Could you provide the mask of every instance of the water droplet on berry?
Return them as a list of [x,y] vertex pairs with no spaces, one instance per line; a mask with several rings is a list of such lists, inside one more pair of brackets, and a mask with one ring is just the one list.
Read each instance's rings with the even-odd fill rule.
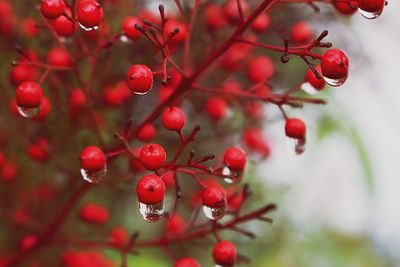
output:
[[96,30],[100,27],[98,26],[90,27],[86,27],[80,23],[79,24],[80,28],[86,31],[89,31]]
[[359,7],[359,11],[362,16],[368,19],[373,19],[377,18],[381,15],[383,10],[378,11],[374,12],[367,11],[360,8]]
[[90,183],[96,183],[100,182],[107,172],[107,166],[105,166],[102,170],[94,171],[90,171],[82,168],[81,170],[81,174],[84,180]]
[[218,220],[224,217],[225,213],[225,207],[213,208],[207,206],[203,206],[203,211],[206,217],[211,220]]
[[235,183],[239,183],[242,179],[244,175],[244,171],[242,170],[233,170],[226,166],[222,169],[222,173],[224,176],[224,181],[227,183],[231,184]]
[[130,39],[125,35],[121,35],[120,40],[124,43],[128,43],[129,44],[134,43],[130,40],[132,39]]
[[141,214],[145,221],[152,223],[154,223],[158,221],[160,219],[164,212],[164,201],[161,201],[161,202],[153,204],[146,204],[139,202],[139,210]]
[[18,111],[20,114],[22,116],[26,118],[33,118],[37,116],[40,110],[40,107],[33,108],[29,108],[19,107],[18,105]]
[[328,78],[324,76],[325,77],[323,77],[327,84],[328,83],[330,85],[335,87],[343,85],[347,79],[347,77],[342,78],[338,79],[334,79]]
[[291,138],[287,138],[287,147],[289,151],[295,155],[299,155],[303,153],[304,153],[305,149],[306,142],[305,138],[301,139]]
[[306,82],[303,82],[301,86],[301,90],[302,90],[306,93],[310,95],[315,95],[320,92],[314,88],[310,83]]

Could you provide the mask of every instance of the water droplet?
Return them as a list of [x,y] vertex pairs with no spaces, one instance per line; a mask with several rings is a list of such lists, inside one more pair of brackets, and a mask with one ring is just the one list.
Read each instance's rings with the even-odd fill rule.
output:
[[325,77],[323,77],[327,84],[328,83],[330,85],[335,87],[340,86],[343,84],[344,84],[347,79],[347,77],[346,77],[339,79],[334,79],[328,78],[324,76]]
[[154,223],[158,221],[160,219],[164,212],[164,201],[161,201],[161,202],[153,204],[146,204],[139,202],[139,210],[141,214],[145,221],[152,223]]
[[121,35],[120,40],[124,43],[128,43],[129,44],[134,43],[125,35]]
[[383,9],[379,11],[375,12],[368,12],[370,11],[363,10],[360,8],[359,7],[359,11],[362,16],[368,19],[373,19],[377,18],[382,14],[383,10]]
[[149,92],[150,92],[150,90],[145,92],[140,92],[134,91],[133,93],[137,95],[142,95],[140,96],[145,95]]
[[216,208],[212,208],[207,206],[203,206],[203,211],[206,217],[211,220],[218,220],[224,217],[225,213],[225,207]]
[[79,24],[80,28],[81,28],[86,31],[89,31],[96,30],[100,27],[98,26],[90,27],[86,27],[80,23]]
[[40,110],[40,107],[32,108],[27,108],[19,107],[18,105],[18,110],[21,116],[25,117],[26,118],[33,118],[37,116]]
[[304,153],[305,149],[306,142],[305,138],[301,139],[291,138],[287,138],[287,147],[290,153],[294,154],[295,155],[299,155],[303,153]]
[[233,170],[226,166],[222,169],[222,173],[224,176],[224,181],[227,183],[231,184],[235,183],[239,183],[242,179],[244,175],[244,171]]
[[304,92],[310,95],[315,95],[319,93],[319,91],[314,88],[310,83],[306,82],[304,83],[302,83],[301,88]]
[[90,183],[99,183],[106,174],[107,172],[107,166],[105,166],[104,169],[97,171],[90,171],[85,169],[81,169],[81,174],[84,180]]

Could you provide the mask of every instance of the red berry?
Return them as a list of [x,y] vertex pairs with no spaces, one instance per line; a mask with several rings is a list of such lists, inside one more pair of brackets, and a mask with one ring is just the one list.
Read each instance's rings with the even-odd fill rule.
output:
[[[230,24],[235,24],[239,22],[240,21],[240,17],[238,8],[237,4],[237,0],[229,0],[223,7],[223,13]],[[242,0],[240,0],[240,2],[244,16],[245,15],[248,13],[249,9],[249,7],[246,1]]]
[[164,200],[165,191],[165,187],[164,183],[160,177],[156,175],[147,175],[142,177],[139,181],[137,185],[137,190],[136,190],[139,202],[144,204],[148,204],[149,205],[158,203]]
[[167,222],[166,229],[167,234],[172,235],[179,235],[183,233],[187,227],[187,225],[184,219],[181,215],[177,214],[175,214],[169,218]]
[[161,118],[163,126],[167,129],[173,131],[180,131],[184,126],[186,122],[186,116],[183,110],[177,107],[169,107],[171,108],[167,108],[162,114]]
[[351,15],[357,12],[358,8],[358,2],[356,1],[344,2],[340,0],[335,0],[334,2],[334,6],[338,12],[344,15]]
[[141,25],[143,24],[141,20],[137,17],[133,16],[128,16],[127,18],[126,16],[121,25],[121,30],[124,34],[125,36],[131,40],[138,40],[141,35],[141,32],[137,30],[135,26],[136,24]]
[[287,136],[291,138],[299,139],[303,139],[305,137],[306,133],[306,126],[304,122],[300,119],[296,118],[290,118],[286,120],[285,131]]
[[72,60],[70,56],[67,51],[63,48],[59,47],[60,48],[54,48],[48,52],[47,57],[47,62],[51,65],[57,66],[60,67],[68,67],[72,65]]
[[40,8],[42,15],[48,19],[55,19],[62,15],[64,13],[65,9],[65,5],[64,0],[42,0],[41,3]]
[[228,105],[225,99],[224,99],[220,97],[213,97],[209,99],[208,99],[206,103],[206,109],[208,114],[211,118],[215,120],[219,120],[223,118],[226,114],[228,110]]
[[232,209],[236,210],[240,208],[242,206],[244,198],[243,190],[240,188],[238,189],[234,187],[232,187],[228,189],[227,194],[227,198],[228,204]]
[[156,130],[152,124],[151,123],[147,123],[149,124],[146,124],[142,127],[141,128],[137,134],[137,138],[141,141],[146,142],[150,141],[154,139],[156,135]]
[[254,31],[259,32],[263,32],[269,27],[270,23],[270,19],[268,15],[264,13],[264,14],[259,15],[254,21],[251,26]]
[[115,261],[111,260],[106,257],[101,253],[97,251],[66,251],[68,252],[64,252],[62,259],[62,266],[65,267],[90,267],[94,266],[99,267],[115,267]]
[[323,76],[328,79],[327,81],[330,85],[334,86],[338,86],[342,84],[346,81],[348,75],[349,63],[348,59],[345,53],[338,49],[330,49],[322,56],[321,63],[321,67]]
[[147,66],[139,64],[136,64],[131,67],[128,72],[128,79],[127,79],[129,87],[132,91],[136,94],[142,95],[148,93],[151,89],[153,85],[153,74],[152,72]]
[[174,171],[168,171],[161,176],[161,177],[164,182],[165,186],[168,187],[174,187],[175,185]]
[[163,102],[171,96],[174,90],[174,88],[172,86],[169,85],[160,87],[158,93],[158,99],[160,103]]
[[18,174],[18,168],[17,163],[13,160],[6,160],[2,168],[0,169],[3,180],[7,182],[14,180],[14,179]]
[[31,249],[37,244],[38,238],[36,235],[30,234],[31,235],[24,236],[21,242],[20,246],[22,251],[26,251]]
[[322,90],[325,86],[325,81],[322,77],[322,71],[320,66],[315,66],[315,68],[320,75],[321,77],[321,79],[319,79],[315,76],[314,72],[310,69],[309,68],[306,74],[306,81],[311,85],[317,90]]
[[72,109],[78,109],[83,108],[86,104],[86,96],[83,90],[79,89],[75,89],[71,91],[69,98],[69,103]]
[[201,267],[201,266],[198,261],[192,258],[186,257],[187,258],[182,258],[177,260],[174,265],[174,267]]
[[48,98],[44,96],[39,107],[39,112],[33,119],[37,121],[42,121],[46,119],[48,115],[51,110],[51,104]]
[[21,29],[23,33],[29,37],[35,37],[38,35],[39,31],[39,29],[35,26],[38,24],[36,20],[33,18],[26,18],[21,21]]
[[248,128],[244,131],[243,135],[243,139],[249,149],[259,154],[264,157],[268,157],[271,151],[270,152],[270,147],[266,140],[264,139],[263,134],[261,129],[257,128]]
[[313,37],[313,30],[309,24],[305,22],[299,22],[293,26],[291,35],[292,39],[295,43],[306,43],[310,41]]
[[166,153],[163,147],[157,144],[148,144],[141,149],[139,156],[139,158],[141,162],[146,169],[154,171],[160,169],[163,165],[166,159]]
[[87,146],[87,147],[83,149],[80,155],[80,160],[81,168],[88,171],[98,171],[103,170],[106,166],[106,157],[102,150],[99,148],[95,146]]
[[241,171],[245,169],[247,161],[247,156],[245,152],[239,148],[237,147],[230,147],[225,151],[224,156],[224,163],[229,169],[237,171]]
[[53,28],[59,36],[66,37],[70,37],[73,33],[73,23],[65,16],[63,15],[59,17],[58,18],[51,21],[51,24]]
[[174,33],[175,29],[178,29],[179,32],[176,34],[174,36],[171,40],[173,43],[180,43],[184,41],[187,37],[188,32],[187,26],[183,23],[179,21],[171,19],[167,21],[167,22],[165,25],[165,33],[168,37],[173,31]]
[[385,0],[358,0],[358,6],[361,11],[361,14],[365,17],[370,19],[378,17],[383,11],[383,10],[385,6]]
[[210,3],[205,7],[204,16],[205,23],[208,29],[213,30],[215,30],[225,25],[225,19],[223,15],[222,17],[222,10],[220,6],[216,4],[212,3]]
[[224,267],[231,267],[235,265],[237,258],[237,251],[236,246],[232,243],[228,241],[220,241],[214,246],[213,255],[213,256],[215,263]]
[[87,222],[95,224],[104,224],[108,221],[110,216],[109,214],[109,210],[106,208],[100,205],[93,203],[87,203],[81,207],[80,211],[80,215],[81,219]]
[[30,81],[21,84],[17,87],[16,92],[16,96],[17,104],[19,107],[26,108],[35,108],[39,107],[41,103],[43,98],[43,94],[42,89],[38,83]]
[[14,86],[18,86],[20,83],[28,81],[35,80],[35,79],[37,75],[37,69],[31,66],[25,65],[26,64],[21,64],[11,68],[10,77],[11,82]]
[[110,230],[109,237],[110,241],[114,247],[124,247],[128,244],[129,240],[129,235],[126,229],[122,227],[116,227]]
[[247,70],[248,79],[255,83],[260,83],[264,82],[273,76],[275,69],[273,61],[268,57],[266,56],[258,56],[250,61]]
[[51,151],[50,145],[47,139],[45,138],[40,138],[34,143],[29,145],[27,151],[29,156],[33,159],[40,162],[44,162],[45,161],[49,158],[50,154],[50,149]]
[[86,1],[82,1],[79,5],[77,14],[79,23],[84,27],[88,29],[92,29],[99,26],[101,22],[103,14],[103,10],[100,4],[97,2],[93,0],[88,0]]
[[144,167],[143,165],[138,158],[134,157],[131,157],[129,160],[129,165],[130,169],[133,173],[137,173],[142,171],[146,169]]
[[210,208],[221,208],[226,207],[227,201],[226,191],[221,186],[217,185],[211,185],[206,188],[206,189],[202,191],[202,204]]

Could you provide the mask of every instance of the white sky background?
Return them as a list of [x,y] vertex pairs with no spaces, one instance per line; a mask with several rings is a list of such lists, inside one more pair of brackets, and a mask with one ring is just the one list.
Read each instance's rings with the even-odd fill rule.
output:
[[[261,166],[259,172],[268,182],[278,186],[288,186],[288,192],[284,193],[284,200],[291,215],[301,229],[320,224],[326,225],[340,232],[350,234],[368,234],[379,247],[389,251],[400,258],[400,136],[400,89],[398,85],[400,78],[399,56],[400,38],[400,1],[391,0],[380,18],[372,21],[365,19],[357,14],[352,17],[349,24],[342,24],[338,21],[325,25],[331,32],[329,41],[348,52],[351,66],[350,78],[345,85],[339,88],[332,88],[331,106],[327,107],[331,113],[346,117],[356,126],[368,151],[375,180],[374,193],[370,197],[365,186],[363,170],[354,147],[347,138],[339,134],[335,134],[322,143],[313,142],[316,138],[313,133],[312,116],[306,117],[310,124],[309,145],[306,154],[299,157],[288,154],[282,135],[283,123],[269,127],[265,131],[273,146],[273,154],[270,160]],[[303,116],[304,112],[294,114]],[[316,24],[317,28],[324,25]]]

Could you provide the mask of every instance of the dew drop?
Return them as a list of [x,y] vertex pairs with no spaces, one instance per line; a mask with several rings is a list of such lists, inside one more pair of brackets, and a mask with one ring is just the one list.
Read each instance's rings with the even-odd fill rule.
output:
[[98,26],[90,27],[86,27],[80,23],[79,24],[80,28],[86,31],[89,31],[96,30],[100,27]]
[[244,171],[233,170],[226,166],[222,169],[222,173],[224,176],[224,181],[227,183],[231,184],[235,183],[239,183],[242,179],[244,175]]
[[207,206],[203,206],[203,211],[206,217],[211,220],[218,220],[224,217],[225,213],[225,207],[213,208]]
[[145,95],[149,92],[150,92],[150,90],[145,92],[140,92],[134,91],[134,94],[138,95],[142,95],[140,96]]
[[310,83],[306,82],[304,84],[303,82],[301,86],[301,90],[302,90],[306,93],[310,95],[315,95],[319,93],[319,91],[314,88]]
[[343,85],[347,79],[347,77],[346,77],[339,79],[334,79],[328,78],[324,76],[325,77],[323,77],[326,82],[327,83],[332,86],[337,87]]
[[368,19],[373,19],[377,18],[382,14],[383,10],[378,11],[376,12],[372,12],[364,10],[360,8],[359,7],[359,11],[362,16]]
[[160,219],[164,212],[164,201],[161,201],[161,202],[153,204],[146,204],[139,202],[139,210],[141,214],[145,221],[152,223],[154,223],[158,221]]
[[40,107],[32,108],[27,108],[19,107],[18,105],[18,111],[20,114],[22,116],[26,118],[33,118],[37,116],[40,110]]
[[294,154],[295,155],[299,155],[305,152],[305,148],[306,142],[305,138],[301,139],[291,138],[287,138],[287,147],[290,153]]
[[107,166],[105,166],[104,169],[97,171],[90,171],[82,168],[81,170],[81,174],[84,180],[90,183],[99,183],[106,174],[107,172]]
[[134,43],[125,35],[121,35],[120,40],[121,41],[124,43],[128,43],[129,44]]

